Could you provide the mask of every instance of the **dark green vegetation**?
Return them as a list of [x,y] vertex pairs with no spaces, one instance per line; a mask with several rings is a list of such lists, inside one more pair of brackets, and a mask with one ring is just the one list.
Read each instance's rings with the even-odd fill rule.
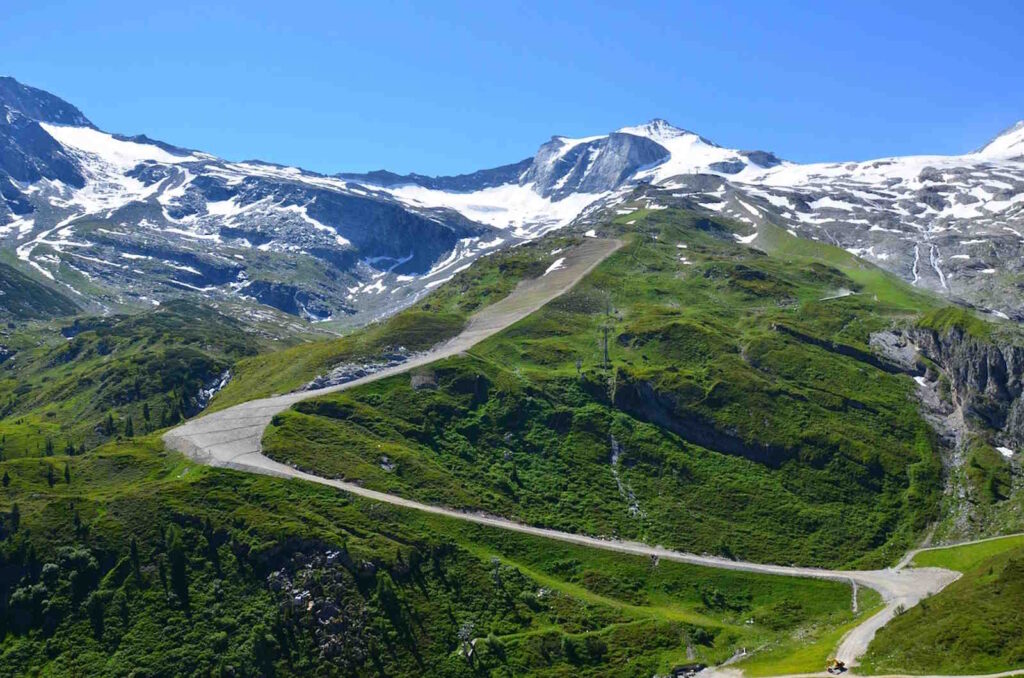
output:
[[78,311],[78,306],[66,296],[47,286],[32,279],[6,263],[0,262],[0,321],[19,321],[50,318],[72,314]]
[[966,475],[972,491],[972,495],[986,505],[995,505],[1010,497],[1012,488],[1012,470],[1008,460],[990,445],[976,438],[966,448]]
[[13,332],[4,343],[16,353],[0,364],[0,457],[34,456],[85,451],[110,438],[138,435],[176,423],[198,412],[205,403],[200,390],[214,388],[236,360],[271,346],[270,338],[212,309],[185,302],[174,302],[143,314],[82,318]]
[[[192,465],[148,439],[111,444],[77,457],[21,458],[0,463],[7,480],[0,493],[0,675],[415,675],[649,676],[685,662],[688,654],[704,662],[723,661],[739,647],[758,647],[767,661],[796,647],[810,656],[800,669],[817,668],[834,645],[835,629],[851,622],[850,589],[843,584],[731,573],[602,552],[460,523],[360,500],[325,487]],[[862,611],[878,601],[869,595],[861,600]]]
[[1011,537],[964,546],[924,552],[915,557],[914,565],[946,567],[964,572],[963,577],[935,596],[898,616],[878,634],[870,646],[863,668],[878,673],[897,670],[921,673],[990,673],[1021,668],[1024,664],[1024,551],[1024,537]]
[[296,390],[340,363],[379,361],[380,355],[402,349],[412,352],[423,351],[459,333],[472,313],[507,296],[520,280],[540,276],[552,260],[550,249],[567,246],[573,239],[559,237],[523,245],[480,260],[415,305],[384,321],[370,325],[343,338],[304,343],[291,349],[248,358],[237,363],[233,380],[213,401],[211,409],[220,409],[256,398]]
[[444,505],[477,508],[560,529],[635,538],[684,550],[787,563],[870,566],[892,563],[935,515],[942,473],[929,430],[911,398],[913,382],[873,354],[867,345],[870,332],[916,315],[922,300],[895,279],[839,250],[764,228],[770,255],[736,244],[730,225],[671,210],[627,214],[632,242],[605,262],[570,293],[468,353],[410,376],[401,376],[299,405],[276,418],[264,441],[264,452],[327,476],[359,479],[367,486]]

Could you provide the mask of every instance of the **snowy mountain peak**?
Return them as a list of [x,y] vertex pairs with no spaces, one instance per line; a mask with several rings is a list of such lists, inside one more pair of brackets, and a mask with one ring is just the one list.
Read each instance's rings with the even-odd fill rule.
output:
[[[629,134],[649,138],[656,141],[673,139],[684,135],[699,136],[696,133],[680,128],[663,119],[656,118],[642,125],[624,127],[617,130],[618,133]],[[710,141],[702,140],[706,143],[713,145]]]
[[1005,130],[994,138],[977,153],[988,158],[1013,158],[1024,157],[1024,120],[1021,120]]

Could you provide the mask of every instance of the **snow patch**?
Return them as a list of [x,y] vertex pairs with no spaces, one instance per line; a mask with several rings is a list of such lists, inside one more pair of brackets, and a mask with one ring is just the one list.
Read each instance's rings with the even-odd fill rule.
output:
[[560,257],[553,262],[546,270],[542,277],[548,275],[548,274],[561,269],[564,268],[565,257]]
[[55,125],[47,123],[39,123],[44,130],[63,146],[98,157],[122,170],[128,170],[145,161],[151,161],[168,164],[198,161],[202,159],[192,154],[182,156],[171,154],[158,146],[117,139],[111,135],[89,127],[76,127]]

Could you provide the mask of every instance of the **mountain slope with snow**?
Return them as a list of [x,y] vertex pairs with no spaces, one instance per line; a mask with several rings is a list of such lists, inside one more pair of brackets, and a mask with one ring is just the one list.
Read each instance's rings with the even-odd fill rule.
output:
[[343,319],[359,323],[410,303],[441,273],[432,269],[453,256],[463,264],[505,242],[489,227],[448,209],[410,206],[388,194],[339,178],[256,162],[229,162],[204,153],[179,148],[143,137],[126,137],[101,131],[72,106],[51,95],[5,78],[0,86],[0,243],[14,252],[24,271],[52,282],[87,307],[110,309],[157,304],[170,297],[197,295],[258,310],[259,303],[312,320]]
[[472,219],[512,230],[521,237],[531,237],[576,221],[592,225],[592,215],[626,200],[638,185],[660,205],[674,204],[723,215],[754,225],[768,220],[802,237],[833,243],[898,274],[913,283],[1005,315],[1024,318],[1024,298],[1017,284],[1024,272],[1020,263],[1024,242],[1024,122],[1017,123],[976,152],[958,156],[908,156],[859,162],[801,164],[784,161],[769,152],[728,149],[660,119],[643,125],[626,127],[607,135],[573,139],[555,136],[518,175],[503,184],[477,188],[463,183],[459,191],[424,185],[413,174],[405,182],[379,186],[409,205],[453,208]]
[[179,295],[197,295],[258,308],[260,303],[313,320],[366,321],[406,305],[482,254],[574,224],[593,227],[598,216],[617,210],[641,188],[648,206],[676,205],[731,217],[755,227],[748,239],[757,246],[756,225],[770,221],[799,236],[836,244],[919,285],[1009,316],[1024,318],[1024,298],[1019,287],[1024,267],[1024,122],[1014,125],[975,152],[957,156],[913,156],[844,163],[793,164],[767,151],[730,149],[659,119],[588,138],[551,137],[532,158],[455,177],[400,176],[386,171],[328,176],[254,161],[233,162],[141,137],[128,137],[102,132],[74,107],[45,92],[0,77],[0,245],[13,250],[23,271],[53,282],[89,308],[149,305]]

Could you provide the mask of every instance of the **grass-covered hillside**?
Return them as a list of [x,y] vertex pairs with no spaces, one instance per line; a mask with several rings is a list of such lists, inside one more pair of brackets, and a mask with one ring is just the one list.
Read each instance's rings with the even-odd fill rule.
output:
[[560,529],[634,538],[690,551],[719,553],[745,559],[829,565],[879,565],[895,561],[936,513],[942,473],[929,430],[912,399],[913,381],[873,355],[868,346],[869,333],[919,313],[923,301],[894,278],[838,250],[766,229],[763,239],[770,255],[737,243],[730,225],[674,210],[624,214],[617,225],[632,240],[568,294],[466,354],[421,371],[301,404],[276,418],[263,441],[266,454],[324,475],[356,479],[367,486],[444,505],[477,508]]
[[214,389],[239,358],[259,352],[274,344],[267,336],[212,309],[187,302],[172,302],[155,310],[139,314],[81,318],[38,325],[20,325],[4,337],[9,354],[0,365],[0,457],[38,456],[71,451],[82,452],[116,436],[131,437],[178,422],[197,413],[206,404],[201,389]]
[[913,565],[943,567],[963,572],[963,577],[938,594],[900,615],[878,633],[864,661],[864,668],[875,673],[899,672],[949,674],[980,674],[1000,672],[1024,667],[1024,537],[1009,537],[964,546],[925,551],[915,557]]
[[[818,669],[853,620],[849,587],[840,583],[733,573],[592,550],[442,519],[350,497],[330,488],[194,465],[163,450],[153,436],[108,445],[80,456],[13,459],[0,465],[0,676],[32,675],[149,676],[163,675],[510,676],[651,676],[688,661],[722,662],[742,647],[758,649],[751,659],[757,672]],[[877,594],[860,591],[860,619],[878,606]]]
[[353,332],[348,336],[304,343],[288,350],[266,353],[242,360],[235,367],[233,380],[213,401],[211,409],[216,410],[256,398],[296,390],[341,363],[373,363],[386,354],[401,351],[407,354],[425,350],[459,333],[474,312],[507,296],[521,280],[541,276],[552,259],[551,250],[567,246],[574,239],[565,237],[550,237],[537,242],[525,244],[479,260],[471,267],[455,274],[452,279],[409,308],[391,317]]
[[48,286],[38,282],[6,263],[0,261],[0,321],[9,322],[43,319],[69,315],[78,312],[78,306],[65,295]]

